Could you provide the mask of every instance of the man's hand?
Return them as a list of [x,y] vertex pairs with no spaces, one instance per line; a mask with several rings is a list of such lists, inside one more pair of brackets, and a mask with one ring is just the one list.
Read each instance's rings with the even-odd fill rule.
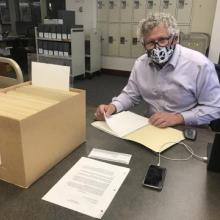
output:
[[163,128],[180,124],[184,124],[184,120],[183,116],[179,113],[172,113],[162,112],[158,112],[154,114],[149,118],[149,122],[153,125],[160,128]]
[[104,113],[105,113],[107,117],[111,115],[116,112],[116,108],[115,105],[111,104],[107,105],[103,104],[101,106],[100,104],[96,110],[96,113],[95,114],[96,120],[104,120]]

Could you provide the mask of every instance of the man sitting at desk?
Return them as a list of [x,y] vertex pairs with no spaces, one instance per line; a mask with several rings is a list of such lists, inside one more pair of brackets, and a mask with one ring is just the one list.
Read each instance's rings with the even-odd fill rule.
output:
[[98,107],[95,114],[97,120],[104,120],[103,113],[110,115],[128,109],[143,100],[148,104],[147,115],[151,124],[162,128],[179,124],[194,125],[209,124],[211,120],[220,118],[220,86],[214,65],[203,55],[196,51],[189,49],[177,44],[178,38],[178,33],[176,21],[174,17],[167,14],[162,13],[153,15],[148,18],[140,21],[137,32],[139,39],[147,53],[137,59],[134,65],[129,79],[127,84],[124,88],[119,96],[113,98],[112,102],[107,105],[103,104]]

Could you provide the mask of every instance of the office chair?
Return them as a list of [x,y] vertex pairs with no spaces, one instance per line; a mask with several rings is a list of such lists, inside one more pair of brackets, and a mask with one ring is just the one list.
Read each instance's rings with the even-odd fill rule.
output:
[[21,83],[25,80],[23,80],[23,75],[21,70],[19,66],[13,59],[2,57],[0,57],[0,63],[3,63],[8,64],[12,67],[15,72],[16,76],[16,79],[4,76],[0,76],[0,89],[3,88],[5,88],[16,84]]
[[220,82],[220,64],[215,64],[215,68]]
[[[211,120],[210,126],[212,130],[216,132],[220,132],[220,118],[212,121]],[[215,67],[218,77],[220,83],[220,64],[215,64]]]

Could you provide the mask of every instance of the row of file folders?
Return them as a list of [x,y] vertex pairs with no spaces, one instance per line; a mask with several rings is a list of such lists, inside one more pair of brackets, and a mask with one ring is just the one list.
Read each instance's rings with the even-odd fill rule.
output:
[[71,35],[70,33],[71,27],[69,27],[66,25],[56,25],[48,24],[50,25],[42,24],[38,26],[38,34],[39,38],[60,39],[59,40],[63,39],[63,40],[67,39],[71,39]]
[[40,24],[38,27],[38,37],[41,38],[55,39],[62,40],[70,40],[71,38],[71,28],[78,29],[76,30],[83,31],[83,26],[81,25],[72,25],[70,26],[62,24]]
[[41,54],[53,56],[63,56],[67,57],[71,56],[71,44],[67,42],[48,41],[39,40],[38,41],[38,53]]

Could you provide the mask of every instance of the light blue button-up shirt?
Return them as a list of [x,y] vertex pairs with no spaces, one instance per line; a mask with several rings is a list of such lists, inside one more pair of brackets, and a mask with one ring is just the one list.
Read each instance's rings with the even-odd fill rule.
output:
[[116,107],[118,112],[126,110],[135,105],[140,103],[142,99],[148,104],[147,111],[147,116],[149,117],[156,112],[168,112],[181,113],[186,124],[195,125],[207,124],[214,119],[220,118],[220,86],[214,65],[205,56],[200,53],[177,44],[173,55],[169,62],[161,69],[152,63],[151,62],[146,53],[137,59],[133,67],[128,83],[119,96],[113,98],[112,102]]

